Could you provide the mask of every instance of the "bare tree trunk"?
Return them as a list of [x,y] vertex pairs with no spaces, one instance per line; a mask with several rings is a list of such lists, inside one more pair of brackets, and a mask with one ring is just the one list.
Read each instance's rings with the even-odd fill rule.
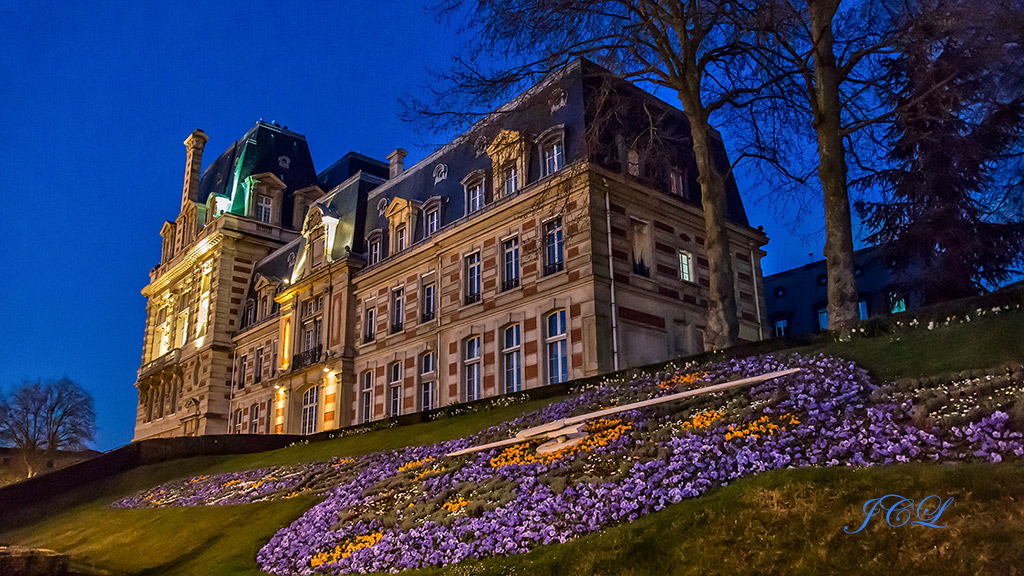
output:
[[736,305],[733,270],[726,227],[726,196],[725,181],[716,164],[710,143],[712,130],[703,107],[700,103],[687,98],[681,91],[679,95],[690,123],[691,134],[701,190],[705,225],[705,249],[709,265],[709,288],[708,311],[705,349],[722,349],[736,345],[739,327]]
[[854,271],[851,213],[847,184],[847,166],[841,130],[841,109],[839,89],[839,73],[833,49],[832,23],[838,6],[838,0],[807,0],[810,9],[814,49],[813,59],[815,79],[814,112],[820,162],[819,175],[823,189],[826,226],[825,256],[827,260],[829,327],[842,339],[848,338],[851,330],[858,317],[857,304],[857,289]]
[[23,460],[26,467],[26,478],[32,478],[35,474],[31,461],[29,457],[29,452],[27,449],[23,449],[22,452]]

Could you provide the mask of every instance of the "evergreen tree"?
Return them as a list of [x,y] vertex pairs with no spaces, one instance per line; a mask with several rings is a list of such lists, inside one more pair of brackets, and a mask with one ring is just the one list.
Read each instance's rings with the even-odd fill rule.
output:
[[1024,9],[1019,1],[992,0],[932,0],[921,3],[921,9],[894,57],[888,60],[887,98],[895,111],[889,134],[888,167],[869,180],[884,191],[883,201],[857,203],[864,222],[875,231],[867,240],[888,243],[890,256],[904,272],[914,268],[917,281],[911,285],[904,273],[900,288],[905,293],[917,290],[928,301],[939,301],[977,294],[1011,277],[1024,252],[1024,220],[1008,209],[1011,197],[1021,194],[1011,183],[1020,177],[1007,178],[1020,155],[1024,128],[1024,94],[1019,63],[1024,45]]

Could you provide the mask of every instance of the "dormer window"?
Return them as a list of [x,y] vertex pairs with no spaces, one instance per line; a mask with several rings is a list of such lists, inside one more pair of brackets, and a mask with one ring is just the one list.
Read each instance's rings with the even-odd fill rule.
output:
[[381,253],[381,241],[379,237],[374,239],[370,240],[369,247],[369,264],[372,265],[377,263],[381,261],[382,254]]
[[478,211],[482,208],[484,195],[483,188],[483,180],[477,180],[467,186],[467,214]]
[[396,240],[395,244],[396,251],[402,251],[406,249],[407,245],[407,230],[404,224],[396,228]]
[[542,177],[549,176],[561,169],[563,166],[563,145],[561,135],[550,138],[542,143]]
[[425,216],[426,236],[431,236],[439,230],[440,225],[439,208],[436,207],[428,209]]
[[501,174],[501,188],[503,196],[509,196],[515,194],[518,190],[518,168],[515,163],[510,163],[503,168]]
[[629,174],[635,177],[640,175],[640,163],[639,154],[636,148],[631,147],[628,151],[627,156],[627,169]]
[[256,216],[259,221],[267,223],[271,223],[272,213],[272,200],[269,196],[263,195],[258,195],[256,202]]

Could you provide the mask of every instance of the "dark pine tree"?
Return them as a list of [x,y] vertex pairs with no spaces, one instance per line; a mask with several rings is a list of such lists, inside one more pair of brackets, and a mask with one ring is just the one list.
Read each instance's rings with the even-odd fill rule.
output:
[[1021,27],[1006,24],[1024,20],[1019,2],[934,1],[920,12],[894,57],[888,60],[888,94],[895,113],[890,132],[889,167],[870,180],[884,191],[883,201],[857,203],[864,222],[874,231],[868,241],[888,243],[890,257],[901,270],[899,287],[904,293],[919,292],[929,303],[974,295],[1011,277],[1024,249],[1024,221],[1004,209],[1007,191],[1006,166],[1020,156],[1024,123],[1024,97],[1019,80]]

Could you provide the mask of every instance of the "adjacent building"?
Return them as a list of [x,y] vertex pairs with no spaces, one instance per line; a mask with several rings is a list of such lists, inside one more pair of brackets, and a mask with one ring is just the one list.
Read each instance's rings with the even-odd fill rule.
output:
[[[827,260],[820,260],[805,265],[765,277],[764,282],[771,336],[778,337],[795,337],[824,331],[828,329]],[[895,261],[886,255],[885,246],[879,245],[856,250],[854,254],[855,272],[858,289],[859,316],[861,320],[876,316],[895,314],[925,305],[918,293],[905,294],[898,287],[901,281]],[[916,269],[911,267],[910,274],[914,274]]]
[[[261,121],[198,176],[205,135],[197,130],[186,142],[188,153],[181,216],[164,226],[164,253],[143,293],[150,299],[135,438],[210,433],[311,433],[565,381],[703,351],[708,277],[699,189],[686,121],[681,112],[588,62],[579,61],[531,89],[415,165],[404,166],[405,151],[397,148],[383,163],[352,152],[321,173],[315,173],[303,136]],[[734,181],[728,180],[728,227],[741,321],[741,340],[757,340],[766,331],[760,262],[767,237],[749,225]],[[729,165],[720,142],[717,151],[723,173]]]

